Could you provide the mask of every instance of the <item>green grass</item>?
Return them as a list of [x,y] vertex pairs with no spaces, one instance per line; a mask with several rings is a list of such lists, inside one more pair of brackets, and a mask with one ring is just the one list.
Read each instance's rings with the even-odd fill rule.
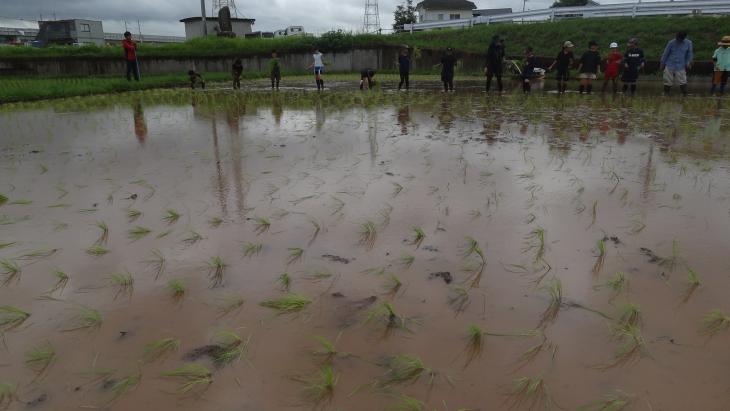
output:
[[213,381],[211,371],[201,364],[190,363],[177,368],[173,370],[161,373],[163,377],[175,378],[181,381],[179,386],[177,392],[181,394],[186,394],[194,390],[202,389],[203,390],[207,389]]
[[274,309],[282,313],[291,313],[300,311],[307,307],[312,301],[306,297],[296,294],[287,294],[286,296],[275,299],[271,299],[265,300],[260,303],[261,306]]
[[152,362],[165,357],[177,351],[180,347],[181,343],[179,339],[171,338],[164,338],[159,340],[153,341],[145,345],[143,349],[142,360],[146,363]]
[[57,359],[57,355],[55,349],[50,342],[47,341],[31,348],[25,353],[25,363],[28,368],[39,374],[41,374],[48,369],[49,366]]

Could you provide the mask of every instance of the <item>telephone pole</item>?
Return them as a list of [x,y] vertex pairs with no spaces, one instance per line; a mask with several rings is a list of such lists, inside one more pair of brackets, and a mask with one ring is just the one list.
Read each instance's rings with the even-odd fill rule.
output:
[[201,13],[202,17],[203,33],[203,37],[207,37],[208,34],[207,29],[206,15],[205,4],[205,0],[201,0]]

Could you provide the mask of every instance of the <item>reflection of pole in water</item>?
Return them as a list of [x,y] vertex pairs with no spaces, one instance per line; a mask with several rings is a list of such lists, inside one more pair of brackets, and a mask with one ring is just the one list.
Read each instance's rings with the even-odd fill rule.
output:
[[272,106],[271,111],[276,125],[278,126],[280,125],[283,112],[281,101],[278,93],[273,95],[272,102]]
[[217,179],[217,185],[216,190],[222,214],[225,216],[227,215],[227,209],[226,198],[227,186],[221,165],[220,156],[220,151],[218,141],[218,135],[215,115],[211,117],[212,125],[212,135],[214,150],[214,157],[216,165]]
[[374,163],[379,149],[377,139],[377,127],[378,123],[377,114],[368,110],[364,113],[367,117],[368,137],[370,149],[371,162]]
[[235,192],[237,209],[240,216],[245,215],[245,191],[243,187],[242,146],[242,138],[240,132],[239,122],[240,118],[240,113],[237,107],[232,111],[228,112],[228,119],[230,139],[230,151]]
[[140,144],[144,144],[148,131],[145,118],[143,109],[140,101],[138,99],[133,106],[133,111],[134,131],[137,138]]

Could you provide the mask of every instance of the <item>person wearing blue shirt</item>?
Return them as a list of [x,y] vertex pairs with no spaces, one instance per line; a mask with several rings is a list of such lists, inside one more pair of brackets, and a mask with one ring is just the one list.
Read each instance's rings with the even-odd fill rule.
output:
[[687,95],[687,72],[691,67],[693,56],[693,46],[691,41],[687,39],[687,32],[679,31],[674,39],[668,42],[660,61],[660,68],[663,72],[664,92],[668,95],[673,85],[678,85],[683,95]]

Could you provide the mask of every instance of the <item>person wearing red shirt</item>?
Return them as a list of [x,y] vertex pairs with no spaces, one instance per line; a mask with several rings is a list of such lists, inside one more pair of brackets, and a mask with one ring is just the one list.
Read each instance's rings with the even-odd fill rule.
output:
[[134,40],[133,42],[131,33],[128,31],[124,33],[124,39],[122,42],[122,46],[124,50],[125,58],[127,67],[126,74],[127,80],[131,81],[132,73],[136,81],[139,81],[139,77],[140,77],[138,61],[136,52],[137,48],[137,44]]
[[623,60],[623,56],[618,49],[618,45],[615,41],[609,45],[611,50],[607,58],[606,63],[607,63],[606,67],[603,88],[602,90],[605,94],[609,81],[611,81],[613,85],[613,91],[615,94],[618,90],[617,80],[619,72],[621,61]]

